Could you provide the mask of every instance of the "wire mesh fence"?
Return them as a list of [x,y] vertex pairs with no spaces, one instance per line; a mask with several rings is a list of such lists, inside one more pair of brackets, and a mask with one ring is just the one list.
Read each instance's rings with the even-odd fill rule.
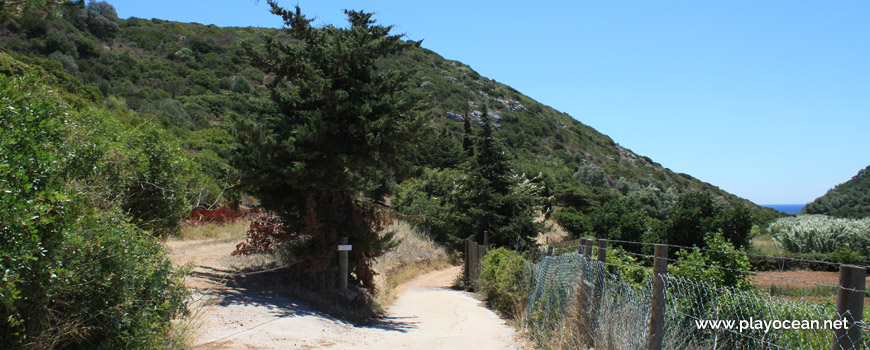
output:
[[540,343],[553,343],[553,337],[564,337],[559,343],[565,347],[599,344],[596,348],[633,349],[645,347],[650,305],[651,283],[630,284],[618,276],[607,272],[604,264],[597,261],[590,261],[583,255],[573,252],[555,256],[547,256],[532,266],[527,316],[534,329],[533,336],[547,339],[535,339]]
[[[530,326],[532,336],[538,343],[557,348],[632,349],[647,348],[650,333],[651,299],[654,278],[660,279],[664,287],[665,305],[662,349],[839,349],[843,343],[842,349],[870,349],[870,336],[866,322],[855,323],[851,313],[839,314],[832,303],[813,303],[772,296],[760,290],[744,286],[728,287],[706,281],[663,274],[657,276],[646,270],[647,278],[637,282],[620,274],[637,267],[593,260],[574,251],[555,256],[545,256],[530,266],[529,296],[526,321]],[[849,329],[835,334],[835,329],[844,318]],[[639,259],[651,257],[639,254]],[[846,342],[834,342],[842,337]]]

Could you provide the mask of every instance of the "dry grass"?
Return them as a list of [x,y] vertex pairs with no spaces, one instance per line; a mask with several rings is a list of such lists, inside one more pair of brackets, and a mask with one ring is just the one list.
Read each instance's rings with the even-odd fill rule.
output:
[[593,316],[590,312],[589,305],[585,304],[587,291],[582,282],[577,286],[575,296],[570,300],[563,317],[553,319],[535,320],[538,325],[533,328],[529,328],[529,314],[523,313],[519,319],[518,326],[525,327],[530,337],[535,341],[537,348],[544,349],[591,349],[595,332],[591,327]]
[[751,245],[758,253],[766,255],[782,255],[783,252],[776,248],[773,241],[772,236],[768,234],[763,234],[751,239]]
[[546,226],[546,231],[544,232],[536,238],[536,243],[539,245],[547,245],[561,242],[569,238],[570,234],[554,220],[551,218],[545,220],[544,215],[539,215],[536,219],[537,223],[543,221]]
[[247,231],[251,223],[249,219],[239,219],[234,222],[221,224],[211,223],[204,223],[193,226],[184,225],[177,240],[217,240],[240,239],[244,239]]
[[375,300],[380,307],[385,308],[391,304],[396,298],[396,287],[400,284],[424,273],[448,266],[448,258],[445,248],[436,243],[425,234],[416,230],[408,223],[401,221],[397,221],[387,227],[385,231],[394,233],[396,240],[400,241],[399,246],[375,260],[373,267],[378,274],[375,278],[375,282],[379,290]]

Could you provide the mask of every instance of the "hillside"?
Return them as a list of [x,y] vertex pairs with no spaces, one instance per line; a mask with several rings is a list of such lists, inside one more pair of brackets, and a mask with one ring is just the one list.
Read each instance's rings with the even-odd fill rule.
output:
[[[251,64],[245,48],[246,42],[255,47],[265,35],[274,35],[281,41],[293,42],[281,30],[254,28],[221,28],[216,26],[138,18],[120,19],[106,7],[99,11],[71,4],[57,6],[58,16],[24,20],[7,19],[0,30],[0,45],[18,61],[41,67],[81,82],[84,87],[76,89],[83,98],[102,104],[109,110],[134,113],[140,118],[156,121],[177,138],[198,164],[204,184],[199,190],[197,201],[208,204],[222,198],[237,199],[235,170],[226,161],[232,139],[225,127],[237,115],[244,114],[249,102],[265,96],[264,85],[270,78]],[[689,175],[674,172],[649,158],[621,146],[609,137],[564,113],[536,101],[510,87],[480,75],[464,63],[446,59],[424,48],[416,48],[409,53],[380,63],[385,68],[413,69],[418,89],[426,96],[425,115],[429,116],[432,129],[413,162],[419,168],[439,168],[455,166],[448,151],[456,147],[463,137],[463,119],[468,118],[478,125],[484,107],[490,111],[499,136],[514,156],[513,163],[518,173],[542,175],[555,199],[555,206],[569,206],[579,202],[603,202],[602,193],[627,195],[636,192],[648,202],[661,202],[685,192],[706,191],[729,202],[743,201],[751,207],[758,223],[778,215],[772,210],[759,207]],[[398,182],[412,175],[396,175]]]
[[828,191],[822,196],[809,203],[803,208],[802,212],[806,214],[822,214],[845,218],[862,218],[870,216],[870,165],[866,168],[861,170],[853,177],[850,180],[836,186]]

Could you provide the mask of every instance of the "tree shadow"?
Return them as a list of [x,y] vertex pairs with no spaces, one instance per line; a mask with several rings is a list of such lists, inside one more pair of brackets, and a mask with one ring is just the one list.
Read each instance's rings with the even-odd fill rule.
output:
[[318,316],[334,321],[341,322],[343,321],[326,313],[320,312],[290,297],[271,292],[258,285],[236,275],[232,271],[203,266],[198,266],[197,271],[193,271],[190,275],[213,283],[216,287],[203,290],[203,294],[208,296],[212,304],[223,306],[241,305],[246,306],[264,307],[277,317]]
[[419,321],[410,321],[418,317],[380,317],[367,324],[358,327],[363,328],[378,329],[388,331],[393,331],[402,333],[406,333],[411,330],[418,329]]
[[210,303],[222,306],[242,305],[267,308],[272,314],[279,318],[313,316],[339,323],[347,324],[360,328],[372,328],[405,333],[418,327],[419,322],[413,321],[414,317],[393,317],[359,316],[351,311],[361,306],[348,302],[333,294],[315,291],[307,291],[295,284],[285,269],[253,274],[237,273],[233,271],[205,266],[197,266],[196,270],[191,272],[190,276],[208,281],[216,287],[201,291],[210,298]]

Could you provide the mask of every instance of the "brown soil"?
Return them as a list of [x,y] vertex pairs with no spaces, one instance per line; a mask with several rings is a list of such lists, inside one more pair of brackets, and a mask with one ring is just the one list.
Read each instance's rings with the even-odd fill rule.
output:
[[[835,272],[796,270],[791,271],[760,271],[752,277],[753,283],[754,284],[764,289],[769,289],[772,285],[782,289],[811,289],[826,286],[837,286],[839,281],[839,273]],[[802,298],[794,297],[789,297],[789,299],[801,299],[813,302],[821,302],[835,299],[831,297],[811,296]],[[864,285],[870,287],[870,275]],[[870,298],[865,298],[865,305],[870,305]]]
[[[796,270],[794,271],[760,271],[753,277],[753,281],[761,287],[766,288],[773,286],[788,288],[812,288],[820,284],[837,286],[838,280],[838,272],[833,272]],[[797,282],[799,281],[807,281],[805,282]]]

